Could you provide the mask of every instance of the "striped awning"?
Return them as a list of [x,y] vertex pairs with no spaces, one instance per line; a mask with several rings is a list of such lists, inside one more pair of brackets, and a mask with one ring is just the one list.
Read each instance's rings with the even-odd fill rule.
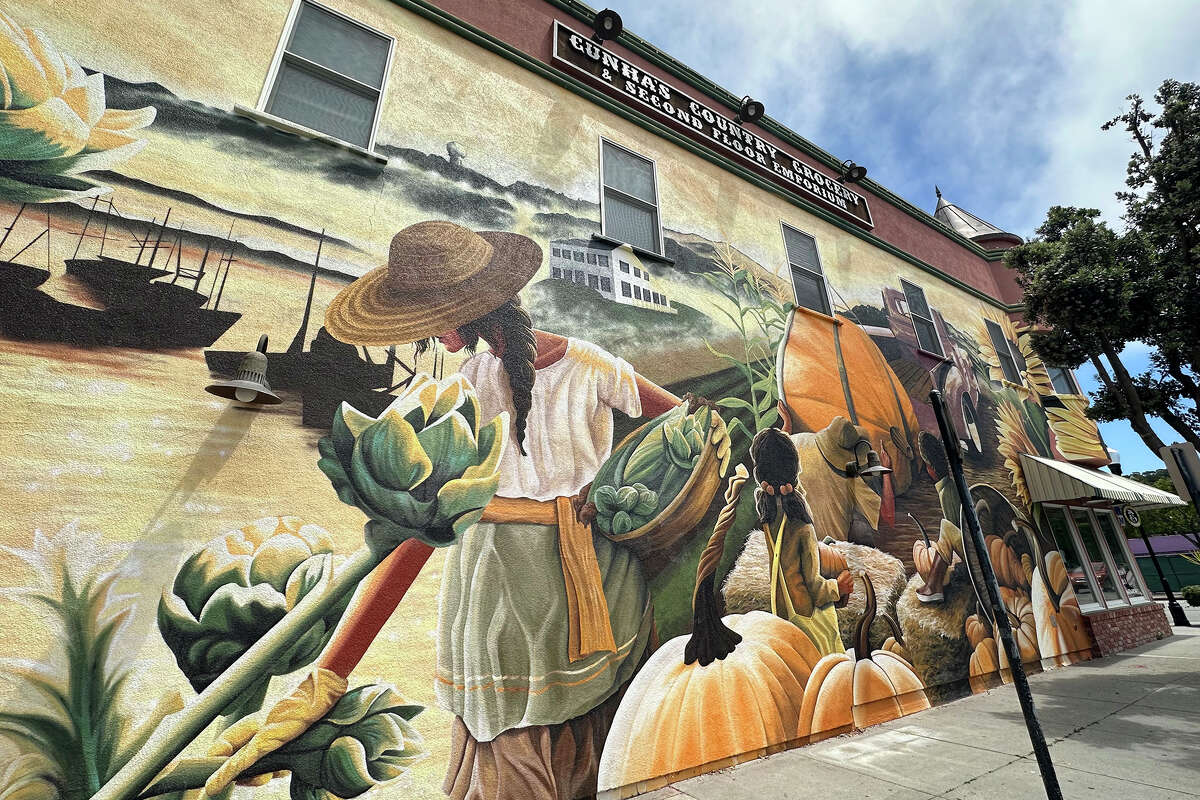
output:
[[1140,510],[1170,506],[1182,506],[1187,504],[1176,495],[1123,477],[1069,463],[1021,453],[1022,470],[1033,502],[1084,500],[1108,500],[1129,505]]

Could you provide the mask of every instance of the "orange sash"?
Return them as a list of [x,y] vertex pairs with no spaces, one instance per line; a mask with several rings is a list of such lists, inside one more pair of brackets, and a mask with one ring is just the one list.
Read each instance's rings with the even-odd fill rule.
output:
[[565,583],[569,617],[568,659],[575,661],[598,652],[615,652],[616,648],[600,571],[590,528],[578,522],[571,497],[558,497],[551,501],[539,501],[526,498],[495,497],[484,509],[481,521],[499,524],[534,524],[555,526],[558,530],[561,562]]

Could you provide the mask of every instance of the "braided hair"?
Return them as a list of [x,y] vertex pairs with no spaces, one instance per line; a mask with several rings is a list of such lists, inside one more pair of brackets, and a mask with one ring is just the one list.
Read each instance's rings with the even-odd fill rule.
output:
[[[485,315],[459,327],[456,331],[470,353],[475,353],[480,338],[487,340],[497,338],[504,342],[500,359],[508,380],[514,414],[513,424],[519,452],[527,456],[524,446],[527,420],[532,403],[532,390],[536,375],[534,364],[537,354],[537,348],[531,317],[521,304],[519,296],[515,296]],[[423,354],[430,346],[433,340],[426,339],[416,343],[417,355]]]
[[[755,501],[760,526],[773,524],[781,508],[790,520],[801,523],[808,523],[812,521],[798,488],[799,458],[795,446],[787,434],[776,428],[766,428],[756,434],[750,447],[754,478],[759,484],[765,483],[774,489],[774,494],[768,494],[760,488],[756,490]],[[796,488],[787,495],[782,494],[779,487],[789,484]]]

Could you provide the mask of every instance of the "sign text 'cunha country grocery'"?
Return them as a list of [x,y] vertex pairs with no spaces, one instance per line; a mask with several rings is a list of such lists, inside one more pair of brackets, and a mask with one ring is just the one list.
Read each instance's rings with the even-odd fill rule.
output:
[[591,76],[617,92],[694,131],[705,139],[775,174],[806,195],[869,226],[873,225],[866,198],[751,132],[733,120],[638,67],[583,35],[555,21],[554,59]]

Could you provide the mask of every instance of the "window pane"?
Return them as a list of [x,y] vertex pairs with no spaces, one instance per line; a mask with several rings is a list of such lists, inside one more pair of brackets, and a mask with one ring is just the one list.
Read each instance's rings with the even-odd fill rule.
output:
[[630,273],[630,265],[624,261],[620,261],[620,270],[625,273]]
[[587,276],[589,288],[599,290],[599,276],[590,274]]
[[574,251],[572,255],[575,262],[583,263],[585,259],[583,253],[579,251]]
[[657,218],[655,213],[625,200],[606,190],[605,195],[605,233],[612,238],[654,252],[658,252],[658,241]]
[[601,290],[606,293],[612,293],[612,283],[610,278],[606,277],[601,277],[600,280]]
[[1013,383],[1021,383],[1021,378],[1017,366],[1011,354],[1008,341],[999,325],[991,320],[984,320],[992,344],[998,356],[1005,379]]
[[622,292],[622,296],[627,297],[632,297],[632,289],[631,284],[623,280],[621,283]]
[[1062,508],[1045,508],[1044,512],[1054,540],[1061,555],[1075,593],[1079,603],[1083,605],[1096,603],[1097,601],[1086,575]]
[[814,238],[784,224],[783,228],[787,257],[790,264],[803,267],[813,272],[820,273],[821,269],[816,246]]
[[1141,597],[1142,593],[1139,583],[1131,565],[1124,546],[1123,538],[1114,524],[1111,514],[1103,512],[1096,512],[1098,525],[1115,563],[1118,577],[1130,597]]
[[652,162],[605,142],[603,148],[603,181],[605,186],[615,188],[624,193],[640,199],[655,206],[654,168]]
[[793,267],[792,274],[797,305],[826,314],[830,313],[829,303],[826,295],[824,283],[820,276],[799,268]]
[[912,319],[916,332],[919,346],[924,350],[939,355],[944,355],[934,325],[926,320],[915,316]]
[[1052,385],[1056,393],[1061,394],[1077,394],[1077,390],[1067,369],[1059,367],[1049,367],[1047,368]]
[[376,106],[375,100],[310,74],[306,71],[285,61],[281,63],[267,112],[315,130],[363,147],[368,147]]
[[378,89],[382,87],[390,43],[387,39],[313,5],[302,3],[287,50],[346,76]]
[[911,313],[922,317],[926,319],[932,319],[923,290],[902,280],[901,284],[905,294],[908,304]]
[[1115,583],[1114,578],[1104,557],[1089,515],[1084,509],[1072,509],[1071,513],[1080,537],[1091,563],[1092,573],[1096,579],[1106,600],[1119,602],[1123,599]]

